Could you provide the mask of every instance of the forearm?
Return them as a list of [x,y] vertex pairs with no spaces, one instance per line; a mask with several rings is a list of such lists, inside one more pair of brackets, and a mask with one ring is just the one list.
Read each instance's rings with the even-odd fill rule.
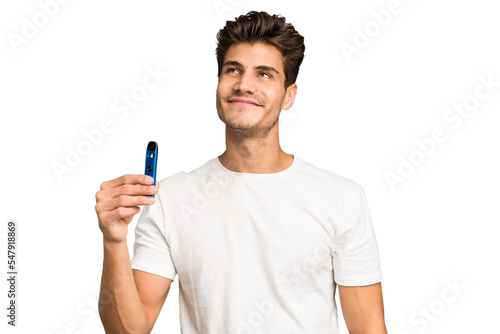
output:
[[339,286],[339,296],[341,303],[343,315],[350,334],[387,334],[384,317],[384,310],[381,283],[378,283],[366,286]]
[[367,305],[358,304],[355,311],[348,312],[348,314],[344,314],[344,318],[346,322],[349,332],[349,334],[387,334],[387,330],[385,325],[384,316],[376,307],[372,306],[368,307],[363,307]]
[[369,325],[364,327],[360,327],[353,330],[349,329],[349,334],[387,334],[387,331],[385,325],[381,324],[382,325],[378,324],[379,325]]
[[348,328],[349,334],[387,334],[387,331],[383,315],[372,313],[366,309],[364,311],[361,306],[359,307],[360,313],[351,313],[349,318],[344,313],[344,317]]
[[148,323],[147,314],[143,304],[140,298],[135,284],[126,242],[118,243],[111,243],[104,240],[104,256],[100,295],[99,298],[99,313],[106,333],[117,333],[124,334],[126,333],[143,334],[148,331]]

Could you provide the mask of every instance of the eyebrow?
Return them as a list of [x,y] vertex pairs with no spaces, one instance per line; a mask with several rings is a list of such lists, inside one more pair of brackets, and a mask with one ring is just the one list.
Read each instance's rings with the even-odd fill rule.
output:
[[[274,67],[265,65],[255,66],[256,69],[272,72],[274,72],[279,75],[280,74]],[[237,61],[228,60],[223,64],[223,68],[225,66],[236,66],[243,67],[243,65]]]

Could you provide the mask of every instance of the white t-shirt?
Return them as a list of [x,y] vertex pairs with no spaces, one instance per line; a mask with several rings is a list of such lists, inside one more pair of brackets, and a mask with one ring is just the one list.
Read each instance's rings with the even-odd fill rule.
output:
[[208,161],[202,166],[188,173],[182,171],[162,180],[155,204],[144,207],[135,230],[134,256],[131,262],[133,268],[172,279],[179,276],[180,320],[183,334],[305,334],[338,334],[337,309],[334,297],[336,285],[355,286],[374,284],[382,280],[377,243],[363,189],[360,185],[349,179],[314,166],[295,156],[292,165],[279,173],[259,174],[233,172],[223,166],[217,157]]

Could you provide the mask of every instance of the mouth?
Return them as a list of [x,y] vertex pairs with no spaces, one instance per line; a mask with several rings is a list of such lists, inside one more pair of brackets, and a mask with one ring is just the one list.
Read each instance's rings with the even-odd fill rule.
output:
[[232,104],[239,105],[256,106],[260,106],[260,105],[253,101],[248,99],[236,98],[233,98],[228,100],[228,102]]

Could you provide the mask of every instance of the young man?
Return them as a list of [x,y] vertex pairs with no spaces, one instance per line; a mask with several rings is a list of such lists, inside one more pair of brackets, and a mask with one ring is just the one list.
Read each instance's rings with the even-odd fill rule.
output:
[[[283,152],[279,146],[278,121],[279,113],[292,107],[297,92],[296,77],[304,55],[303,37],[282,17],[261,12],[251,12],[226,24],[217,36],[218,83],[216,97],[218,116],[226,125],[226,152],[189,173],[178,172],[152,186],[152,180],[144,175],[126,175],[104,183],[96,196],[96,210],[104,241],[104,261],[99,308],[104,327],[108,333],[150,333],[175,278],[179,275],[181,332],[190,334],[291,333],[338,334],[337,311],[334,297],[337,285],[344,317],[350,333],[386,334],[381,286],[382,277],[376,240],[362,186],[353,181],[310,164],[296,156]],[[127,227],[141,205],[145,205],[135,231],[134,257],[130,262],[126,241]],[[156,194],[155,199],[145,195]]]

